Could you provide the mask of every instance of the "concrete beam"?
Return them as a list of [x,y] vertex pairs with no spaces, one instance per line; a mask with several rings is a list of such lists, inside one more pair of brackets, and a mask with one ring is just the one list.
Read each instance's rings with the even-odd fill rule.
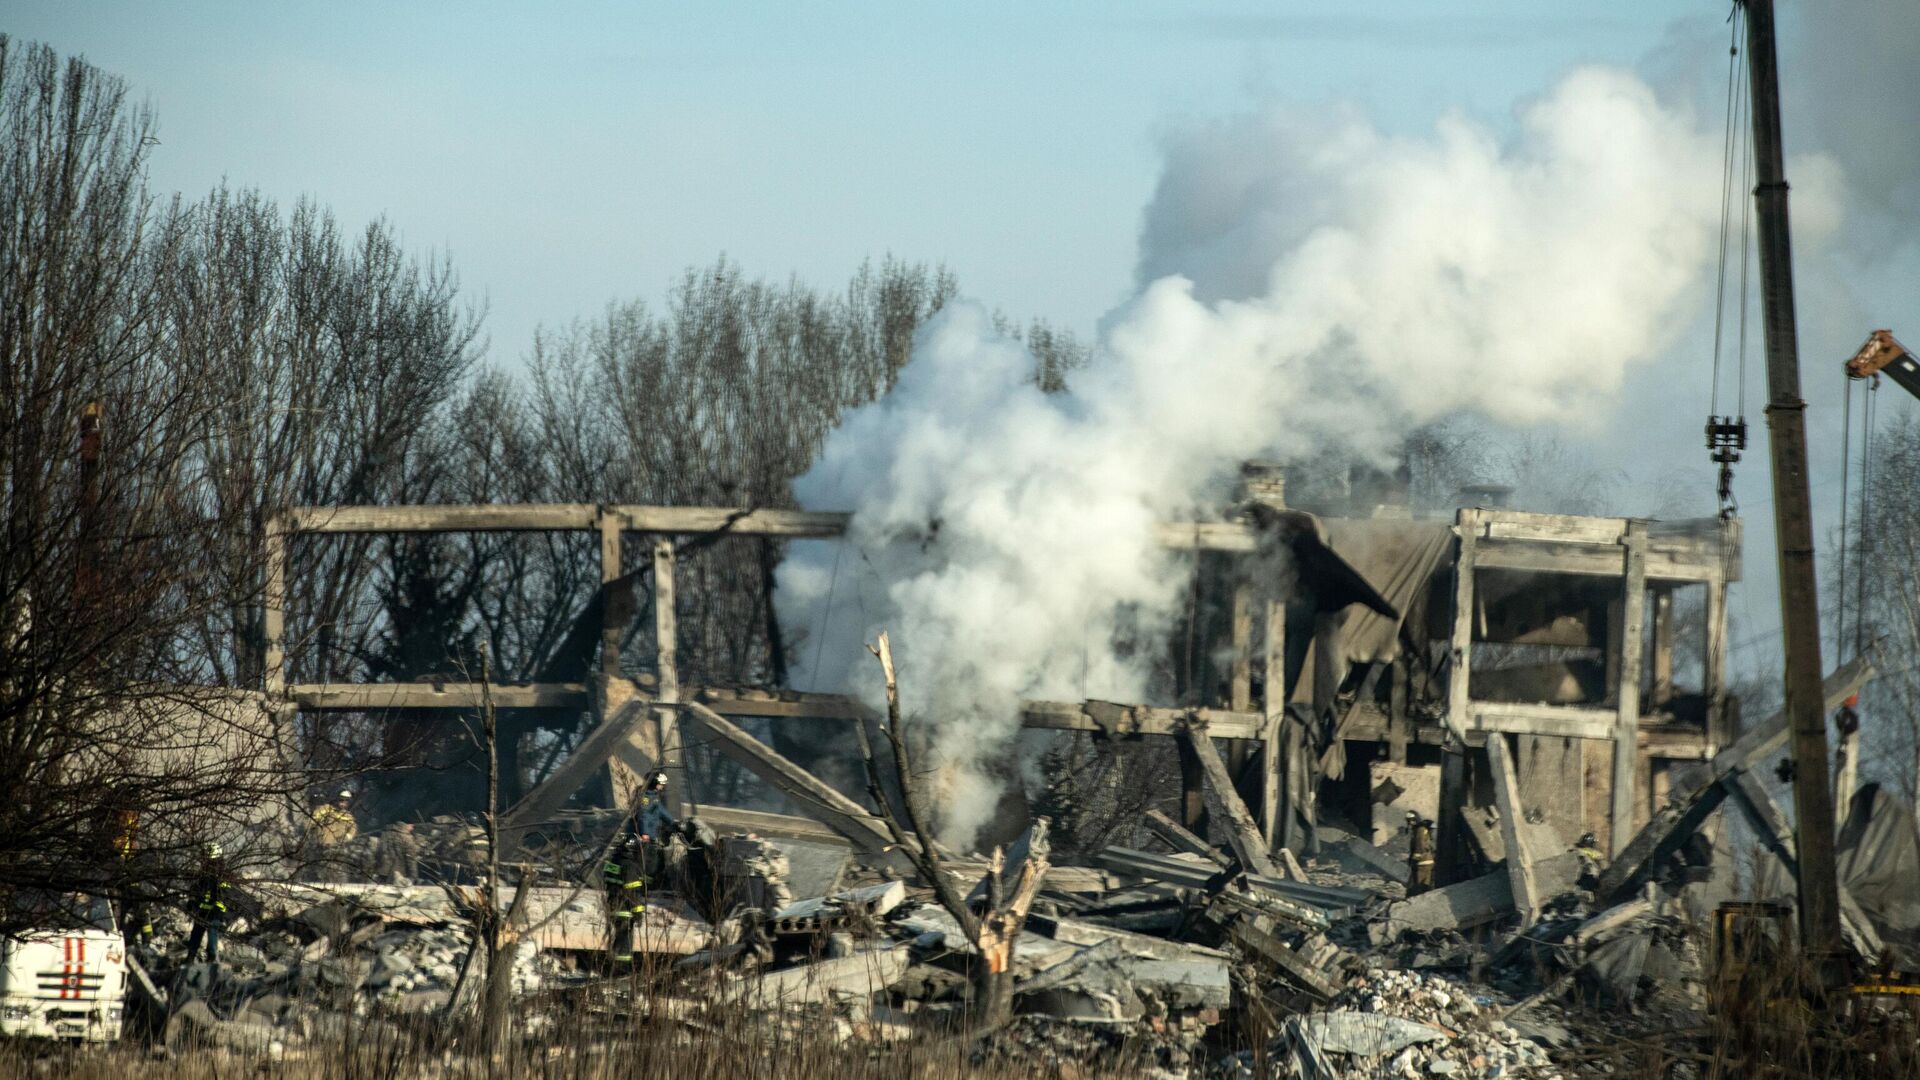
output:
[[1543,898],[1539,894],[1531,866],[1532,858],[1524,840],[1517,778],[1504,736],[1495,735],[1488,738],[1486,747],[1501,826],[1506,868],[1514,907],[1520,915],[1522,927],[1530,925],[1538,916]]
[[1225,859],[1202,838],[1188,830],[1161,811],[1156,808],[1146,811],[1144,823],[1148,830],[1165,842],[1177,852],[1196,855],[1209,860],[1224,869],[1227,864]]
[[1640,683],[1643,661],[1643,625],[1646,597],[1647,533],[1644,521],[1629,521],[1625,537],[1624,593],[1619,638],[1612,646],[1619,651],[1618,680],[1614,688],[1618,710],[1614,725],[1610,799],[1610,851],[1617,853],[1626,847],[1634,830],[1636,785],[1639,757],[1637,738],[1640,713]]
[[[1623,896],[1659,856],[1675,849],[1706,821],[1739,782],[1738,775],[1758,765],[1785,744],[1789,729],[1784,711],[1776,713],[1713,758],[1714,778],[1695,791],[1683,804],[1660,809],[1623,850],[1616,854],[1596,885],[1595,895],[1606,902]],[[1874,652],[1871,648],[1828,676],[1823,683],[1824,707],[1830,712],[1875,677]]]
[[719,990],[714,999],[723,1002],[739,1002],[755,1007],[798,1004],[829,1003],[839,997],[868,998],[896,984],[904,977],[910,962],[908,945],[902,945],[887,949],[858,953],[847,957],[825,960],[753,976]]
[[1226,929],[1231,939],[1254,955],[1266,960],[1281,972],[1285,978],[1318,1002],[1330,1002],[1339,992],[1333,980],[1308,962],[1272,932],[1272,924],[1264,920],[1241,916],[1230,921]]
[[1258,875],[1278,877],[1284,876],[1268,854],[1265,840],[1252,816],[1234,787],[1211,734],[1205,728],[1183,732],[1181,737],[1192,749],[1201,768],[1210,811],[1226,830],[1229,843],[1243,867]]
[[[1510,880],[1505,872],[1497,871],[1390,904],[1383,919],[1370,928],[1377,941],[1391,940],[1405,930],[1426,931],[1448,929],[1464,931],[1501,919],[1515,911]],[[1568,853],[1541,860],[1533,864],[1539,895],[1550,898],[1576,885],[1581,868],[1579,856]]]
[[[284,517],[288,531],[311,533],[363,533],[469,531],[585,531],[598,529],[602,508],[592,504],[471,504],[457,505],[302,507],[290,509]],[[798,537],[830,537],[842,535],[851,515],[774,509],[624,505],[606,506],[605,512],[620,519],[626,531],[661,533],[714,533]]]
[[894,842],[884,823],[866,809],[710,709],[698,703],[683,702],[675,706],[685,738],[704,743],[762,779],[867,853],[882,853]]
[[[1109,847],[1097,853],[1093,861],[1102,868],[1124,875],[1161,881],[1190,888],[1204,888],[1220,873],[1212,865],[1188,859],[1117,847]],[[1374,898],[1375,894],[1369,891],[1296,882],[1269,875],[1249,874],[1244,878],[1252,888],[1321,912],[1345,912]],[[1324,916],[1320,916],[1321,928],[1324,928]]]
[[552,818],[576,792],[596,776],[619,745],[629,739],[646,717],[648,704],[645,699],[635,699],[625,703],[578,744],[550,775],[507,811],[501,822],[502,830],[510,832],[535,826]]
[[[298,708],[309,711],[360,711],[432,708],[479,709],[481,702],[481,683],[474,682],[356,684],[306,683],[288,685],[287,693]],[[591,689],[583,682],[558,683],[494,684],[490,690],[496,708],[558,708],[585,709],[591,706]]]
[[1114,736],[1148,735],[1177,736],[1190,723],[1203,723],[1212,735],[1225,738],[1262,739],[1265,733],[1265,717],[1258,713],[1208,709],[1161,708],[1096,701],[1071,702],[1028,701],[1022,704],[1022,726],[1038,729],[1096,732]]

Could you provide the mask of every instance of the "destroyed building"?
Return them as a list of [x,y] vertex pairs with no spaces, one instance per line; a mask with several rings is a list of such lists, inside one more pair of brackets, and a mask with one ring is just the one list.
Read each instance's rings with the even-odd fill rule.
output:
[[[1728,740],[1737,706],[1725,692],[1726,590],[1740,572],[1740,521],[1720,518],[1674,522],[1536,514],[1505,508],[1497,488],[1462,493],[1476,502],[1440,519],[1410,512],[1404,482],[1372,472],[1288,497],[1287,469],[1257,462],[1245,468],[1244,497],[1217,520],[1160,525],[1161,545],[1193,554],[1195,629],[1166,702],[1027,701],[1023,726],[1131,741],[1204,730],[1224,749],[1224,764],[1271,846],[1310,853],[1323,818],[1386,840],[1410,808],[1439,822],[1440,881],[1455,880],[1498,858],[1499,836],[1488,827],[1495,794],[1484,746],[1496,734],[1507,741],[1529,825],[1548,829],[1558,851],[1590,831],[1606,850],[1617,851],[1665,800],[1680,767],[1709,761]],[[635,568],[620,564],[620,535],[647,534],[657,655],[650,671],[620,672],[618,649],[602,648],[611,661],[567,679],[492,688],[497,708],[589,715],[571,752],[535,790],[514,795],[510,824],[529,828],[584,797],[611,806],[656,762],[675,772],[691,711],[649,706],[697,702],[724,718],[825,726],[858,718],[865,710],[848,699],[770,687],[682,686],[674,656],[674,538],[714,533],[792,538],[837,536],[845,516],[792,511],[582,506],[367,507],[298,509],[282,519],[271,550],[357,532],[572,529],[601,535],[604,626],[575,627],[576,635],[618,638],[619,586]],[[283,682],[278,611],[269,611],[270,690],[301,710],[473,709],[481,697],[474,683],[344,685]],[[702,728],[707,739],[787,798],[814,799],[762,759],[763,744],[737,729],[722,738]],[[1181,824],[1197,829],[1207,813],[1200,764],[1182,749]]]
[[[387,864],[339,862],[327,882],[256,882],[260,920],[227,964],[166,972],[167,1041],[254,1048],[316,1038],[334,1022],[315,1000],[352,1001],[375,1018],[471,1013],[482,978],[475,927],[509,927],[512,993],[535,1002],[523,1035],[537,1045],[552,1008],[695,1024],[742,1007],[770,1030],[879,1045],[952,1028],[979,1003],[979,974],[1004,964],[1015,1021],[976,1046],[976,1061],[1042,1065],[1073,1059],[1162,1076],[1357,1075],[1559,1076],[1556,1052],[1598,1036],[1570,1002],[1656,1010],[1704,1009],[1713,992],[1696,920],[1725,894],[1724,879],[1670,871],[1714,859],[1711,814],[1734,806],[1779,864],[1768,896],[1791,890],[1792,833],[1751,772],[1785,740],[1784,717],[1742,726],[1725,684],[1726,590],[1741,566],[1738,519],[1673,522],[1519,512],[1494,487],[1469,490],[1447,515],[1415,513],[1401,481],[1370,471],[1291,482],[1286,468],[1250,462],[1236,497],[1214,520],[1161,523],[1161,546],[1190,555],[1191,619],[1160,701],[1025,701],[1022,725],[1134,751],[1171,746],[1178,778],[1120,842],[1052,864],[1044,818],[1025,824],[1004,854],[951,852],[873,804],[866,789],[838,789],[755,733],[781,724],[850,731],[873,720],[859,701],[774,687],[688,685],[676,660],[676,554],[688,539],[721,535],[833,539],[846,515],[782,510],[592,505],[348,507],[293,510],[269,533],[269,559],[283,567],[287,545],[369,532],[572,531],[599,535],[602,591],[567,637],[600,645],[601,664],[549,682],[330,684],[285,679],[283,583],[268,593],[268,696],[298,713],[471,712],[483,701],[532,725],[586,716],[566,754],[530,789],[503,792],[498,853],[479,817],[440,816],[404,834],[425,854],[412,887]],[[651,962],[645,999],[609,960],[613,916],[592,872],[641,779],[658,768],[704,838],[676,854],[626,940]],[[1869,787],[1843,836],[1850,941],[1864,955],[1892,955],[1920,937],[1893,866],[1914,862],[1910,812]],[[785,812],[706,801],[684,781],[691,746],[719,753],[776,795]],[[1403,821],[1408,811],[1439,822],[1437,888],[1410,896]],[[621,669],[623,621],[650,618],[657,652],[639,671]],[[1013,896],[1012,932],[996,948],[952,911],[995,912]],[[635,606],[624,552],[638,533],[654,603]],[[1870,655],[1835,673],[1825,689],[1831,705],[1873,675]],[[1572,851],[1587,832],[1609,859]],[[494,857],[509,887],[490,900]]]

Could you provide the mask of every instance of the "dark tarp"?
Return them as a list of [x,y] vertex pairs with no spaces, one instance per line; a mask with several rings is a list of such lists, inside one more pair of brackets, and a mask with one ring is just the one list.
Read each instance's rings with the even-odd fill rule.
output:
[[[1920,841],[1911,807],[1877,784],[1865,784],[1855,793],[1836,843],[1836,870],[1843,891],[1841,899],[1843,926],[1853,947],[1870,954],[1883,946],[1902,968],[1920,964]],[[1754,895],[1791,904],[1797,901],[1795,881],[1776,858],[1761,860]],[[1862,917],[1881,941],[1875,942],[1857,927]]]
[[1443,561],[1450,560],[1453,534],[1450,524],[1390,519],[1328,519],[1323,522],[1330,547],[1367,581],[1397,613],[1390,616],[1364,605],[1351,605],[1333,615],[1342,671],[1350,664],[1389,662],[1398,656],[1400,623]]
[[1912,809],[1876,783],[1862,786],[1852,799],[1844,826],[1839,833],[1836,852],[1838,876],[1884,938],[1920,942],[1920,842]]

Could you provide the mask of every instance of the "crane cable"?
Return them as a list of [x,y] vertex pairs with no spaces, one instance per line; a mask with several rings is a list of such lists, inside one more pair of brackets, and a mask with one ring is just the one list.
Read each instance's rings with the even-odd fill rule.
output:
[[[1871,550],[1872,518],[1872,444],[1877,411],[1878,375],[1867,376],[1862,406],[1862,451],[1860,459],[1859,511],[1856,523],[1852,517],[1851,477],[1854,471],[1851,442],[1853,383],[1862,379],[1849,373],[1844,376],[1842,500],[1838,573],[1836,636],[1836,656],[1845,651],[1848,579],[1847,566],[1850,541],[1854,550],[1853,656],[1864,652],[1867,633],[1867,559]],[[1851,536],[1850,523],[1854,524],[1859,534],[1857,540]]]
[[1867,562],[1872,550],[1873,521],[1872,517],[1873,449],[1874,428],[1877,418],[1877,394],[1880,379],[1876,375],[1868,381],[1863,402],[1863,428],[1861,466],[1860,503],[1858,555],[1855,568],[1856,586],[1854,655],[1858,656],[1865,648],[1867,631],[1866,616]]
[[[1731,518],[1738,510],[1732,487],[1733,469],[1747,445],[1747,425],[1744,417],[1751,205],[1744,193],[1751,188],[1752,155],[1751,140],[1742,138],[1748,98],[1746,71],[1739,61],[1741,10],[1737,4],[1729,15],[1730,37],[1721,190],[1722,199],[1719,236],[1710,407],[1705,433],[1711,461],[1719,467],[1717,494],[1722,519]],[[1722,359],[1726,346],[1727,285],[1729,264],[1729,246],[1736,232],[1732,224],[1736,171],[1741,181],[1741,213],[1737,232],[1740,248],[1739,296],[1736,358],[1737,366],[1735,396],[1737,411],[1731,415],[1719,415]]]
[[1710,412],[1717,415],[1721,378],[1721,364],[1725,306],[1725,289],[1727,272],[1734,159],[1737,127],[1736,104],[1737,100],[1739,11],[1737,4],[1730,19],[1732,38],[1729,49],[1725,127],[1723,134],[1723,159],[1714,334]]
[[1842,503],[1838,560],[1837,610],[1835,632],[1835,659],[1844,653],[1846,640],[1847,592],[1847,559],[1849,542],[1850,484],[1852,470],[1851,447],[1851,419],[1854,378],[1843,369],[1844,385],[1843,408],[1843,444],[1841,488]]

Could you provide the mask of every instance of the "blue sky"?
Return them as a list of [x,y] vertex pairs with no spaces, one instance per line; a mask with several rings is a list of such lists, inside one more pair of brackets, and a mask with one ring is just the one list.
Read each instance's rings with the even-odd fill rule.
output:
[[1263,5],[1140,3],[794,4],[453,4],[340,2],[312,5],[14,0],[0,28],[116,71],[159,110],[162,145],[152,157],[156,186],[197,194],[224,179],[288,200],[309,194],[353,223],[385,214],[415,247],[449,251],[470,293],[486,296],[497,362],[522,355],[535,327],[593,314],[610,298],[658,295],[677,271],[725,252],[753,273],[835,284],[867,255],[947,261],[970,293],[1020,316],[1044,315],[1087,330],[1131,285],[1138,221],[1158,171],[1157,131],[1271,99],[1360,102],[1387,127],[1423,126],[1443,107],[1501,116],[1576,60],[1632,63],[1660,42],[1676,10],[1671,3],[1616,3],[1600,16],[1540,3],[1381,3],[1356,16],[1350,3]]
[[[1596,61],[1637,68],[1656,84],[1717,111],[1725,65],[1725,3],[1636,0],[1581,6],[1537,2],[1049,3],[442,3],[11,0],[0,29],[115,71],[159,111],[161,144],[151,159],[155,187],[196,196],[224,179],[288,201],[311,195],[352,227],[384,214],[416,250],[450,254],[469,295],[486,300],[493,363],[517,364],[538,326],[592,316],[611,298],[659,297],[678,270],[725,253],[753,274],[838,285],[863,257],[892,254],[951,265],[968,293],[1020,317],[1045,316],[1084,333],[1133,286],[1139,224],[1160,169],[1159,133],[1271,102],[1357,104],[1388,130],[1425,129],[1442,110],[1463,109],[1497,125],[1574,63]],[[1920,85],[1859,77],[1920,56],[1915,4],[1862,0],[1829,8],[1805,26],[1790,2],[1782,24],[1789,147],[1828,150],[1864,179],[1859,244],[1887,243],[1870,267],[1802,263],[1802,324],[1817,498],[1824,523],[1838,518],[1839,362],[1871,328],[1919,315],[1920,261],[1913,256],[1909,150]],[[1712,495],[1697,431],[1706,409],[1703,327],[1694,327],[1686,354],[1636,380],[1602,430],[1571,435],[1600,460],[1646,476],[1670,459],[1698,472],[1705,506]],[[1775,625],[1764,444],[1755,445],[1740,481],[1751,541],[1737,633],[1761,640]],[[1761,430],[1758,390],[1749,393],[1750,417]]]

